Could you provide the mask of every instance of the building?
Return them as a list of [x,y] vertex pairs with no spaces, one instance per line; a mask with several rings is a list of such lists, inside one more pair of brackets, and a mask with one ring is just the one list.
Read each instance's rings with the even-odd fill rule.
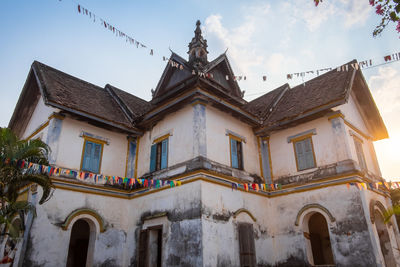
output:
[[[101,88],[38,62],[33,63],[9,125],[19,137],[27,139],[42,138],[52,149],[50,162],[53,167],[87,173],[83,179],[76,179],[65,172],[51,177],[56,188],[50,201],[37,207],[37,218],[28,217],[26,231],[20,246],[19,264],[26,266],[293,266],[395,266],[399,264],[399,235],[395,219],[384,225],[382,214],[391,204],[374,151],[373,142],[389,136],[361,71],[351,67],[346,71],[333,70],[293,88],[286,84],[250,102],[245,101],[225,53],[208,62],[207,41],[203,39],[198,21],[193,40],[189,44],[189,61],[173,53],[149,102],[109,85]],[[118,184],[118,177],[144,178],[157,186],[132,187]],[[116,183],[95,180],[91,174],[103,174],[117,177]],[[36,188],[31,188],[25,197],[36,204]],[[162,186],[165,181],[175,181],[182,186]]]

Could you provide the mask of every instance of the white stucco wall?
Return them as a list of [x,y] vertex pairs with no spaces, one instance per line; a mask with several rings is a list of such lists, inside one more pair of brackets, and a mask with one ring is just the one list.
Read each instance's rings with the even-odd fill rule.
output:
[[242,142],[243,156],[243,163],[244,171],[254,174],[261,175],[260,170],[257,139],[254,134],[251,127],[228,114],[220,111],[210,106],[206,106],[206,115],[207,119],[206,123],[207,133],[207,156],[209,159],[228,166],[231,166],[230,157],[230,149],[229,136],[225,135],[227,130],[231,131],[241,136],[246,138],[246,143]]
[[[51,114],[58,111],[57,109],[50,107],[45,105],[42,97],[40,96],[37,104],[32,114],[32,116],[26,127],[22,136],[24,139],[30,136],[38,127],[46,122]],[[42,140],[46,140],[46,129],[45,129],[40,132],[36,134],[33,138],[38,137],[42,137]],[[42,133],[43,131],[43,136],[41,135]]]
[[316,129],[316,135],[312,135],[312,140],[315,154],[316,166],[322,166],[334,163],[338,161],[336,150],[335,141],[333,134],[332,125],[326,117],[323,117],[297,126],[280,131],[272,133],[270,137],[270,148],[272,165],[273,177],[299,174],[309,172],[315,170],[315,168],[302,171],[297,171],[295,154],[293,144],[292,142],[288,143],[287,138],[309,130]]
[[100,173],[106,175],[125,176],[127,149],[128,142],[126,135],[110,131],[91,125],[87,123],[71,119],[67,117],[62,122],[62,130],[59,139],[59,143],[57,159],[55,164],[60,167],[64,167],[72,169],[79,170],[81,166],[82,154],[84,143],[84,138],[79,136],[83,130],[84,131],[109,140],[109,145],[104,144]]
[[362,140],[362,147],[364,156],[366,163],[367,171],[379,176],[381,176],[380,168],[376,159],[376,155],[375,151],[373,147],[373,142],[369,139],[367,139],[356,133],[350,127],[346,125],[345,127],[346,129],[346,136],[348,140],[350,149],[351,157],[354,161],[359,162],[356,151],[354,139],[354,135],[358,138]]
[[[195,263],[200,259],[201,248],[199,248],[196,255],[186,251],[192,245],[201,247],[201,227],[200,218],[190,218],[193,209],[200,211],[200,182],[195,182],[178,187],[171,188],[129,200],[100,195],[90,194],[60,189],[56,189],[51,200],[42,205],[37,207],[37,214],[31,232],[31,241],[34,245],[28,249],[27,258],[38,265],[47,266],[64,266],[67,258],[72,225],[67,230],[63,230],[59,225],[64,222],[69,214],[77,209],[86,208],[96,211],[103,219],[105,223],[106,231],[102,233],[97,233],[94,247],[93,266],[104,266],[100,264],[109,264],[106,266],[130,266],[137,252],[138,236],[142,223],[146,227],[157,224],[157,221],[164,225],[163,230],[163,246],[162,259],[164,263],[171,261],[170,257],[179,257],[182,264],[191,262],[196,266],[202,266]],[[158,220],[143,221],[143,216],[157,214],[163,212],[168,212],[168,216]]]
[[350,94],[350,95],[347,103],[334,108],[332,109],[335,110],[340,110],[344,115],[346,120],[347,120],[355,126],[360,130],[365,133],[369,133],[369,132],[361,115],[360,110],[360,109],[357,104],[353,95],[353,93]]
[[178,163],[186,161],[193,158],[193,107],[189,105],[167,116],[155,125],[151,130],[146,132],[140,139],[138,158],[138,178],[144,174],[149,172],[150,166],[150,154],[152,142],[157,138],[167,134],[171,134],[168,143],[168,167],[172,166]]
[[[299,211],[308,204],[319,204],[326,208],[334,217],[336,221],[332,222],[323,211],[316,209],[311,209],[304,212],[302,218],[310,212],[316,211],[322,213],[327,220],[331,243],[335,262],[344,266],[352,266],[357,263],[366,266],[372,266],[371,262],[375,261],[372,254],[370,258],[357,259],[357,254],[347,254],[357,248],[357,253],[368,255],[373,251],[368,234],[368,230],[362,213],[361,192],[353,186],[349,189],[344,185],[335,186],[272,198],[261,197],[247,192],[235,191],[208,183],[202,183],[202,200],[205,213],[210,212],[209,216],[203,214],[203,239],[204,245],[203,250],[204,266],[219,266],[222,262],[222,266],[240,266],[238,233],[237,232],[237,222],[253,223],[257,264],[269,266],[282,264],[288,266],[299,264],[294,261],[290,262],[289,260],[303,259],[312,254],[307,247],[307,242],[303,234],[303,223],[301,219],[299,226],[295,225],[296,217]],[[236,218],[231,217],[227,220],[215,219],[211,214],[228,215],[242,208],[249,210],[257,221],[253,221],[249,215],[242,213]],[[361,262],[365,260],[365,265]]]

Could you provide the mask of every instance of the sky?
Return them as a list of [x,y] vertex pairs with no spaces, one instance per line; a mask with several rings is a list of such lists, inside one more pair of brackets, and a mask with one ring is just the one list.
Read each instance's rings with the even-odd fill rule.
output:
[[[316,76],[309,74],[302,78],[287,79],[287,74],[340,66],[354,59],[361,61],[371,59],[375,65],[382,62],[384,56],[400,51],[400,40],[394,24],[389,24],[386,30],[377,38],[372,38],[372,33],[380,18],[366,0],[325,0],[316,8],[312,0],[263,1],[259,0],[186,0],[153,1],[57,0],[2,0],[0,11],[2,23],[0,29],[0,127],[7,126],[33,61],[36,60],[101,87],[111,84],[146,100],[151,100],[151,89],[155,88],[166,64],[162,59],[163,55],[169,57],[172,51],[187,59],[188,44],[194,35],[195,23],[198,18],[202,23],[203,36],[208,40],[209,61],[226,51],[235,75],[245,75],[247,79],[239,82],[241,89],[246,91],[245,100],[251,100],[288,82],[292,87]],[[398,154],[400,143],[400,61],[363,70],[364,75],[387,128],[391,138],[374,142],[383,177],[389,180],[400,180],[400,158]],[[147,48],[137,48],[104,28],[99,17],[154,51],[153,57]],[[78,12],[78,4],[95,14],[96,21]],[[265,75],[267,80],[261,78]]]

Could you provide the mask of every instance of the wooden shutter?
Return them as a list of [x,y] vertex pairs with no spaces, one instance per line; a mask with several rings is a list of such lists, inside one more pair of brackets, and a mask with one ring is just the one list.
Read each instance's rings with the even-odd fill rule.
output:
[[168,153],[168,139],[166,139],[162,141],[161,148],[161,165],[160,169],[163,169],[167,167]]
[[304,146],[302,141],[299,141],[295,143],[296,157],[298,170],[304,170],[305,168],[305,157]]
[[253,227],[251,224],[243,223],[239,224],[238,228],[239,232],[239,241],[240,257],[240,261],[241,267],[249,267],[256,266],[255,248],[253,231]]
[[156,160],[157,148],[157,144],[155,144],[151,146],[150,164],[150,172],[152,172],[156,170]]
[[91,165],[91,172],[97,173],[101,170],[99,170],[100,166],[101,150],[102,148],[101,144],[99,144],[93,143],[93,150],[92,148],[93,153],[92,156],[93,154]]
[[237,149],[238,165],[238,169],[243,170],[243,157],[242,142],[236,141],[237,145]]
[[82,170],[85,170],[90,171],[91,167],[92,155],[93,143],[89,141],[85,141],[85,145],[83,159],[82,166]]
[[356,151],[357,156],[359,163],[361,169],[364,170],[366,169],[366,166],[365,159],[362,147],[362,145],[361,141],[360,141],[355,138],[354,139]]
[[238,158],[237,151],[237,141],[231,138],[230,140],[231,152],[231,166],[234,168],[239,168]]
[[138,259],[138,266],[141,267],[147,267],[147,261],[148,255],[147,257],[148,251],[148,231],[146,230],[142,230],[140,233],[139,239],[138,254],[139,252]]
[[127,177],[129,178],[133,178],[134,176],[135,170],[136,148],[136,141],[129,141],[129,151],[128,160],[127,173]]
[[312,145],[311,138],[308,138],[303,141],[304,142],[305,160],[305,168],[311,168],[315,167],[315,163],[313,151]]

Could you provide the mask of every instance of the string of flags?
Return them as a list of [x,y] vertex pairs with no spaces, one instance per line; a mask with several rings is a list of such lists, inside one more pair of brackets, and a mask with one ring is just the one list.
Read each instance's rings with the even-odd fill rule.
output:
[[[94,22],[99,21],[101,26],[110,31],[118,37],[125,39],[125,41],[137,48],[146,49],[149,55],[153,56],[155,52],[154,49],[148,47],[140,41],[128,35],[109,23],[105,20],[98,16],[93,12],[84,7],[78,3],[77,8],[78,13],[88,17]],[[371,59],[364,60],[357,63],[352,63],[343,65],[336,68],[337,71],[345,71],[363,69],[367,69],[398,61],[400,60],[400,52],[396,52],[388,55],[383,56],[383,63],[376,65],[373,64],[373,60]],[[323,68],[319,69],[300,72],[286,74],[287,81],[296,78],[300,78],[304,79],[307,75],[314,75],[318,76],[328,71],[335,69],[335,68],[330,67],[328,68]],[[226,75],[225,80],[244,81],[248,80],[249,75],[244,75],[232,76]],[[192,75],[197,75],[204,78],[208,78],[212,79],[214,78],[212,73],[207,73],[200,71],[196,70],[192,70]],[[184,69],[183,65],[170,59],[167,57],[163,56],[163,61],[167,61],[173,67],[175,67],[180,70]],[[262,81],[267,81],[267,75],[261,75]]]
[[127,43],[128,41],[131,45],[136,46],[136,48],[148,49],[149,54],[152,55],[154,54],[154,50],[152,48],[148,48],[146,45],[130,36],[121,31],[117,28],[98,16],[93,12],[84,7],[80,4],[77,4],[77,9],[78,13],[88,17],[95,23],[97,17],[97,21],[100,22],[100,25],[107,29],[117,36],[117,37],[124,38]]
[[232,183],[232,191],[234,190],[238,190],[238,188],[244,189],[246,191],[252,190],[257,192],[259,191],[263,191],[278,190],[282,189],[282,185],[277,183],[272,184],[254,183]]
[[[127,188],[133,189],[144,188],[158,188],[166,186],[174,187],[182,185],[182,181],[149,179],[135,178],[131,178],[115,176],[111,176],[82,171],[78,171],[65,168],[43,165],[22,160],[13,162],[18,167],[25,170],[27,173],[46,174],[50,176],[72,178],[91,184],[103,185],[107,184],[112,185],[123,185]],[[241,188],[247,191],[251,190],[256,191],[265,191],[282,189],[282,185],[277,183],[273,184],[249,183],[232,183],[232,190]],[[10,160],[5,160],[4,164],[11,164]]]
[[[46,174],[50,176],[72,178],[88,183],[102,185],[108,184],[111,185],[122,185],[129,189],[150,188],[160,188],[166,186],[174,187],[182,185],[182,181],[152,179],[134,178],[121,177],[117,176],[111,176],[82,171],[78,171],[65,168],[43,165],[22,160],[12,162],[7,158],[3,163],[8,164],[14,163],[18,167],[24,169],[27,173],[42,174]],[[271,184],[261,183],[239,183],[231,182],[232,190],[242,189],[246,191],[273,191],[282,189],[282,184],[276,183]],[[385,189],[400,189],[400,182],[372,182],[366,183],[353,182],[345,184],[349,190],[351,186],[354,186],[360,190],[377,189],[381,186]]]
[[360,190],[375,189],[379,189],[379,187],[380,185],[384,187],[386,189],[395,189],[400,188],[400,183],[396,182],[378,182],[362,183],[354,182],[352,183],[348,183],[346,184],[348,189],[351,187],[349,186],[354,186],[358,188]]
[[[146,188],[158,188],[166,186],[174,187],[179,186],[183,183],[181,181],[165,180],[142,179],[140,178],[131,178],[115,176],[111,176],[82,171],[77,171],[65,168],[43,165],[22,160],[14,162],[16,166],[23,169],[28,173],[41,174],[46,174],[50,176],[73,178],[88,183],[102,185],[108,184],[111,185],[122,185],[126,187],[131,189]],[[5,160],[6,165],[11,163],[9,160]]]

